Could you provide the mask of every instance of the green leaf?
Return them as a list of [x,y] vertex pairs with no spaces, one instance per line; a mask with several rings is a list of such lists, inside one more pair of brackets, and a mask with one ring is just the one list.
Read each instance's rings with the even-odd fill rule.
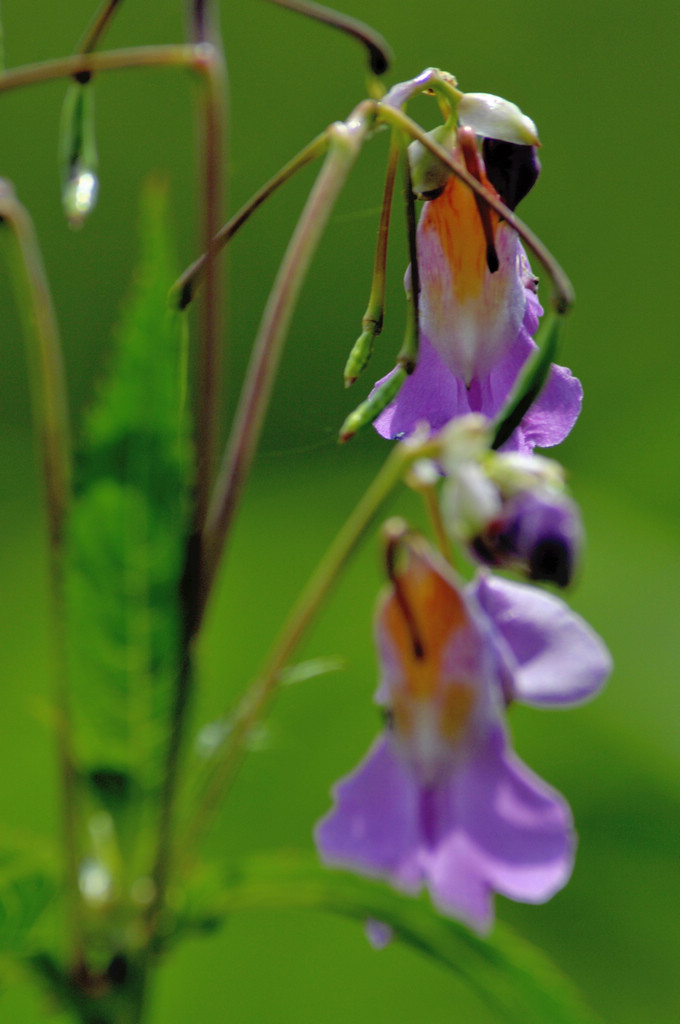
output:
[[167,291],[175,276],[166,229],[164,192],[157,188],[147,194],[142,221],[142,255],[133,290],[116,333],[110,372],[84,425],[82,447],[76,463],[76,495],[67,526],[67,588],[70,664],[73,681],[76,745],[80,766],[96,779],[119,779],[117,789],[124,793],[135,783],[147,791],[159,785],[168,730],[169,706],[181,656],[181,612],[179,594],[187,526],[189,459],[183,400],[184,342],[179,314],[167,308]]
[[395,941],[403,942],[453,971],[495,1013],[500,1024],[597,1024],[597,1018],[585,1007],[572,986],[542,953],[497,922],[489,939],[484,939],[458,922],[438,915],[426,898],[413,898],[396,892],[384,884],[344,872],[325,869],[313,856],[287,852],[261,856],[217,874],[208,870],[193,883],[176,927],[179,935],[186,927],[209,931],[231,913],[246,910],[279,910],[304,908],[329,911],[365,922],[372,918],[392,927]]
[[29,951],[31,934],[38,920],[57,891],[56,875],[49,862],[35,853],[43,844],[38,841],[32,844],[24,844],[0,849],[0,955],[24,955]]

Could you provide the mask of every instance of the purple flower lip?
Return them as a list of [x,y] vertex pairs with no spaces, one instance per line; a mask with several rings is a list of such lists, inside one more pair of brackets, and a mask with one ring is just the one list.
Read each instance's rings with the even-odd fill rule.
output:
[[[386,880],[402,891],[415,893],[426,885],[437,908],[484,931],[492,924],[494,891],[524,902],[543,902],[564,885],[570,876],[575,843],[570,812],[563,798],[529,770],[512,752],[503,722],[502,697],[546,706],[573,703],[592,695],[602,684],[610,668],[609,656],[597,636],[557,598],[531,588],[483,577],[463,590],[447,565],[423,543],[407,541],[408,564],[400,570],[400,600],[392,586],[378,608],[376,632],[382,672],[377,701],[388,708],[391,726],[374,744],[358,768],[333,788],[334,807],[316,826],[315,839],[324,862]],[[413,651],[413,622],[420,639],[420,654]]]

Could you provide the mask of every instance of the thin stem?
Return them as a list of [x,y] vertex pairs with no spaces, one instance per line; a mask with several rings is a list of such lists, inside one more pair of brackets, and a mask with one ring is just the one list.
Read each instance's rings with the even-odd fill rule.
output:
[[200,319],[197,373],[196,449],[197,459],[194,531],[198,537],[204,528],[212,485],[219,425],[218,420],[220,403],[222,354],[221,336],[223,315],[222,300],[222,284],[217,261],[220,247],[216,242],[221,216],[223,182],[222,174],[226,111],[225,102],[226,68],[218,47],[212,47],[212,57],[205,61],[205,93],[202,102],[202,151],[203,167],[201,189],[203,213],[203,244],[205,249],[204,280],[205,285]]
[[437,487],[431,484],[426,484],[418,488],[421,494],[431,522],[437,547],[447,561],[452,564],[452,546],[444,524]]
[[184,867],[191,858],[198,839],[202,836],[239,764],[251,730],[263,715],[276,689],[281,673],[338,579],[342,571],[384,504],[411,464],[419,458],[437,456],[440,446],[436,438],[430,441],[406,441],[394,447],[383,466],[339,532],[309,580],[278,636],[258,675],[251,684],[233,714],[228,716],[229,732],[219,760],[196,802],[196,811],[184,832],[179,863]]
[[388,70],[393,58],[390,47],[381,35],[365,23],[327,7],[305,0],[270,0],[278,5],[303,14],[313,19],[329,25],[355,38],[364,45],[368,53],[370,68],[373,74],[380,75]]
[[398,134],[393,132],[391,137],[381,209],[372,283],[368,304],[362,323],[364,329],[372,329],[376,335],[382,331],[385,299],[387,249],[393,196],[396,174],[401,148]]
[[62,784],[62,823],[72,931],[74,961],[77,965],[83,961],[82,930],[78,908],[78,859],[76,807],[76,778],[72,753],[65,644],[64,572],[64,525],[71,492],[71,456],[66,393],[61,345],[52,299],[32,221],[8,182],[0,181],[0,222],[11,230],[16,247],[16,257],[12,262],[18,305],[23,316],[35,420],[41,449],[47,508],[51,599],[52,603],[55,701],[58,717],[56,732]]
[[357,157],[362,143],[373,121],[375,103],[367,101],[358,106],[346,123],[338,122],[328,128],[329,152],[305,206],[283,260],[266,306],[255,343],[230,438],[212,500],[205,531],[198,625],[214,580],[227,535],[253,459],[288,329],[305,276],[335,202]]
[[203,239],[205,247],[205,291],[201,311],[196,381],[196,443],[197,461],[192,530],[187,544],[182,594],[184,609],[183,657],[175,691],[165,772],[160,804],[158,843],[153,871],[155,894],[147,914],[149,938],[153,935],[164,901],[172,864],[172,831],[178,771],[192,681],[192,645],[196,630],[198,584],[201,559],[201,538],[208,506],[219,422],[221,362],[222,291],[217,262],[218,248],[214,242],[220,220],[226,113],[225,108],[226,66],[219,42],[217,30],[213,27],[209,0],[190,0],[193,36],[203,53],[204,92],[201,101],[201,145],[202,167],[200,194],[203,210]]
[[417,219],[415,211],[415,203],[407,151],[404,148],[404,191],[410,274],[410,302],[411,306],[408,316],[405,337],[397,357],[397,365],[401,366],[410,375],[416,368],[419,349],[419,311],[420,279],[417,246]]
[[96,48],[122,0],[103,0],[102,4],[88,27],[77,48],[77,52],[82,54],[91,52]]
[[80,76],[86,73],[93,75],[101,72],[139,68],[167,67],[171,68],[184,67],[203,71],[206,58],[204,47],[185,44],[130,48],[99,53],[84,53],[33,64],[6,71],[0,75],[0,93],[65,78]]
[[391,137],[381,209],[371,289],[367,306],[362,319],[362,332],[352,348],[344,369],[344,380],[346,388],[351,386],[367,366],[373,351],[374,340],[382,331],[384,315],[386,277],[386,262],[390,220],[396,174],[401,148],[399,133],[393,131]]
[[[326,130],[307,145],[250,198],[247,203],[215,234],[215,246],[219,251],[227,244],[250,217],[273,193],[299,170],[318,157],[324,154],[328,147],[328,136]],[[195,297],[196,290],[204,276],[206,257],[205,252],[181,274],[170,291],[170,301],[180,309],[186,308]]]
[[544,266],[550,277],[554,292],[552,301],[558,315],[566,313],[572,305],[574,300],[573,288],[567,275],[552,254],[534,232],[509,209],[505,204],[490,193],[461,165],[454,160],[450,153],[437,143],[414,121],[400,109],[389,104],[386,99],[378,104],[378,117],[386,123],[400,129],[419,142],[443,163],[481,199],[489,207],[495,211],[508,222]]

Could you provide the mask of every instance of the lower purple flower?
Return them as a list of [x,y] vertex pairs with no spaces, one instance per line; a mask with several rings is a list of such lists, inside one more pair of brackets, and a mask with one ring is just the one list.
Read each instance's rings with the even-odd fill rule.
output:
[[571,874],[574,842],[568,804],[512,754],[501,726],[490,727],[483,743],[447,778],[425,786],[394,748],[389,736],[378,739],[357,769],[334,788],[335,809],[316,826],[316,843],[326,863],[359,871],[388,880],[406,892],[417,893],[425,883],[438,910],[463,920],[481,931],[489,928],[493,919],[492,893],[497,892],[523,902],[543,902],[565,885]]
[[355,771],[333,788],[334,808],[316,826],[315,839],[324,862],[384,879],[412,894],[427,886],[436,908],[483,931],[493,923],[493,893],[532,903],[549,899],[570,878],[575,842],[570,811],[563,798],[528,769],[511,751],[504,724],[504,704],[513,698],[540,705],[570,703],[591,696],[602,684],[611,666],[603,644],[583,621],[552,595],[535,596],[533,588],[482,579],[475,587],[461,589],[448,566],[420,542],[408,540],[406,566],[393,576],[392,587],[378,609],[376,630],[382,670],[377,700],[386,707],[387,728]]

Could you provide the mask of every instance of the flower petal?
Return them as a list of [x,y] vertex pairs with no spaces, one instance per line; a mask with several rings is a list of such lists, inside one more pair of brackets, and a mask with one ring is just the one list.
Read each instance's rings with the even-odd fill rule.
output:
[[471,588],[492,625],[492,640],[509,696],[523,702],[540,706],[562,706],[581,702],[590,698],[601,688],[612,669],[611,656],[602,641],[586,622],[559,599],[539,589],[481,574]]
[[501,97],[486,93],[464,93],[459,103],[458,114],[460,123],[470,127],[479,135],[516,144],[529,145],[539,144],[538,135],[535,123],[513,103]]
[[421,841],[419,806],[420,791],[413,775],[397,756],[386,738],[381,736],[373,745],[364,759],[352,773],[334,786],[333,793],[335,806],[315,827],[315,841],[323,860],[334,866],[358,870],[367,874],[389,879],[405,890],[418,891],[422,877],[422,870],[418,862],[418,854]]
[[572,870],[574,841],[570,810],[561,796],[536,776],[509,750],[503,728],[495,723],[468,761],[437,792],[436,842],[422,848],[421,860],[433,902],[443,912],[462,919],[480,931],[488,930],[493,920],[493,892],[499,892],[512,899],[532,903],[545,901],[567,882]]
[[546,382],[540,394],[523,419],[519,429],[523,436],[524,450],[532,450],[535,446],[550,447],[561,443],[570,432],[579,416],[582,404],[583,390],[580,382],[567,368],[553,364],[550,369]]
[[[544,902],[565,885],[571,875],[575,842],[570,809],[562,797],[533,773],[510,751],[503,729],[498,725],[490,732],[486,743],[468,763],[465,775],[459,784],[459,804],[460,826],[467,838],[477,871],[490,888],[512,899],[533,903]],[[447,855],[444,845],[441,856]]]
[[[437,353],[425,337],[421,335],[418,364],[415,372],[407,378],[395,400],[375,419],[374,427],[381,436],[391,439],[410,435],[418,423],[425,421],[433,431],[439,430],[452,419],[472,411],[464,382],[453,375],[445,366]],[[376,383],[375,388],[379,386],[388,378],[384,377]]]

